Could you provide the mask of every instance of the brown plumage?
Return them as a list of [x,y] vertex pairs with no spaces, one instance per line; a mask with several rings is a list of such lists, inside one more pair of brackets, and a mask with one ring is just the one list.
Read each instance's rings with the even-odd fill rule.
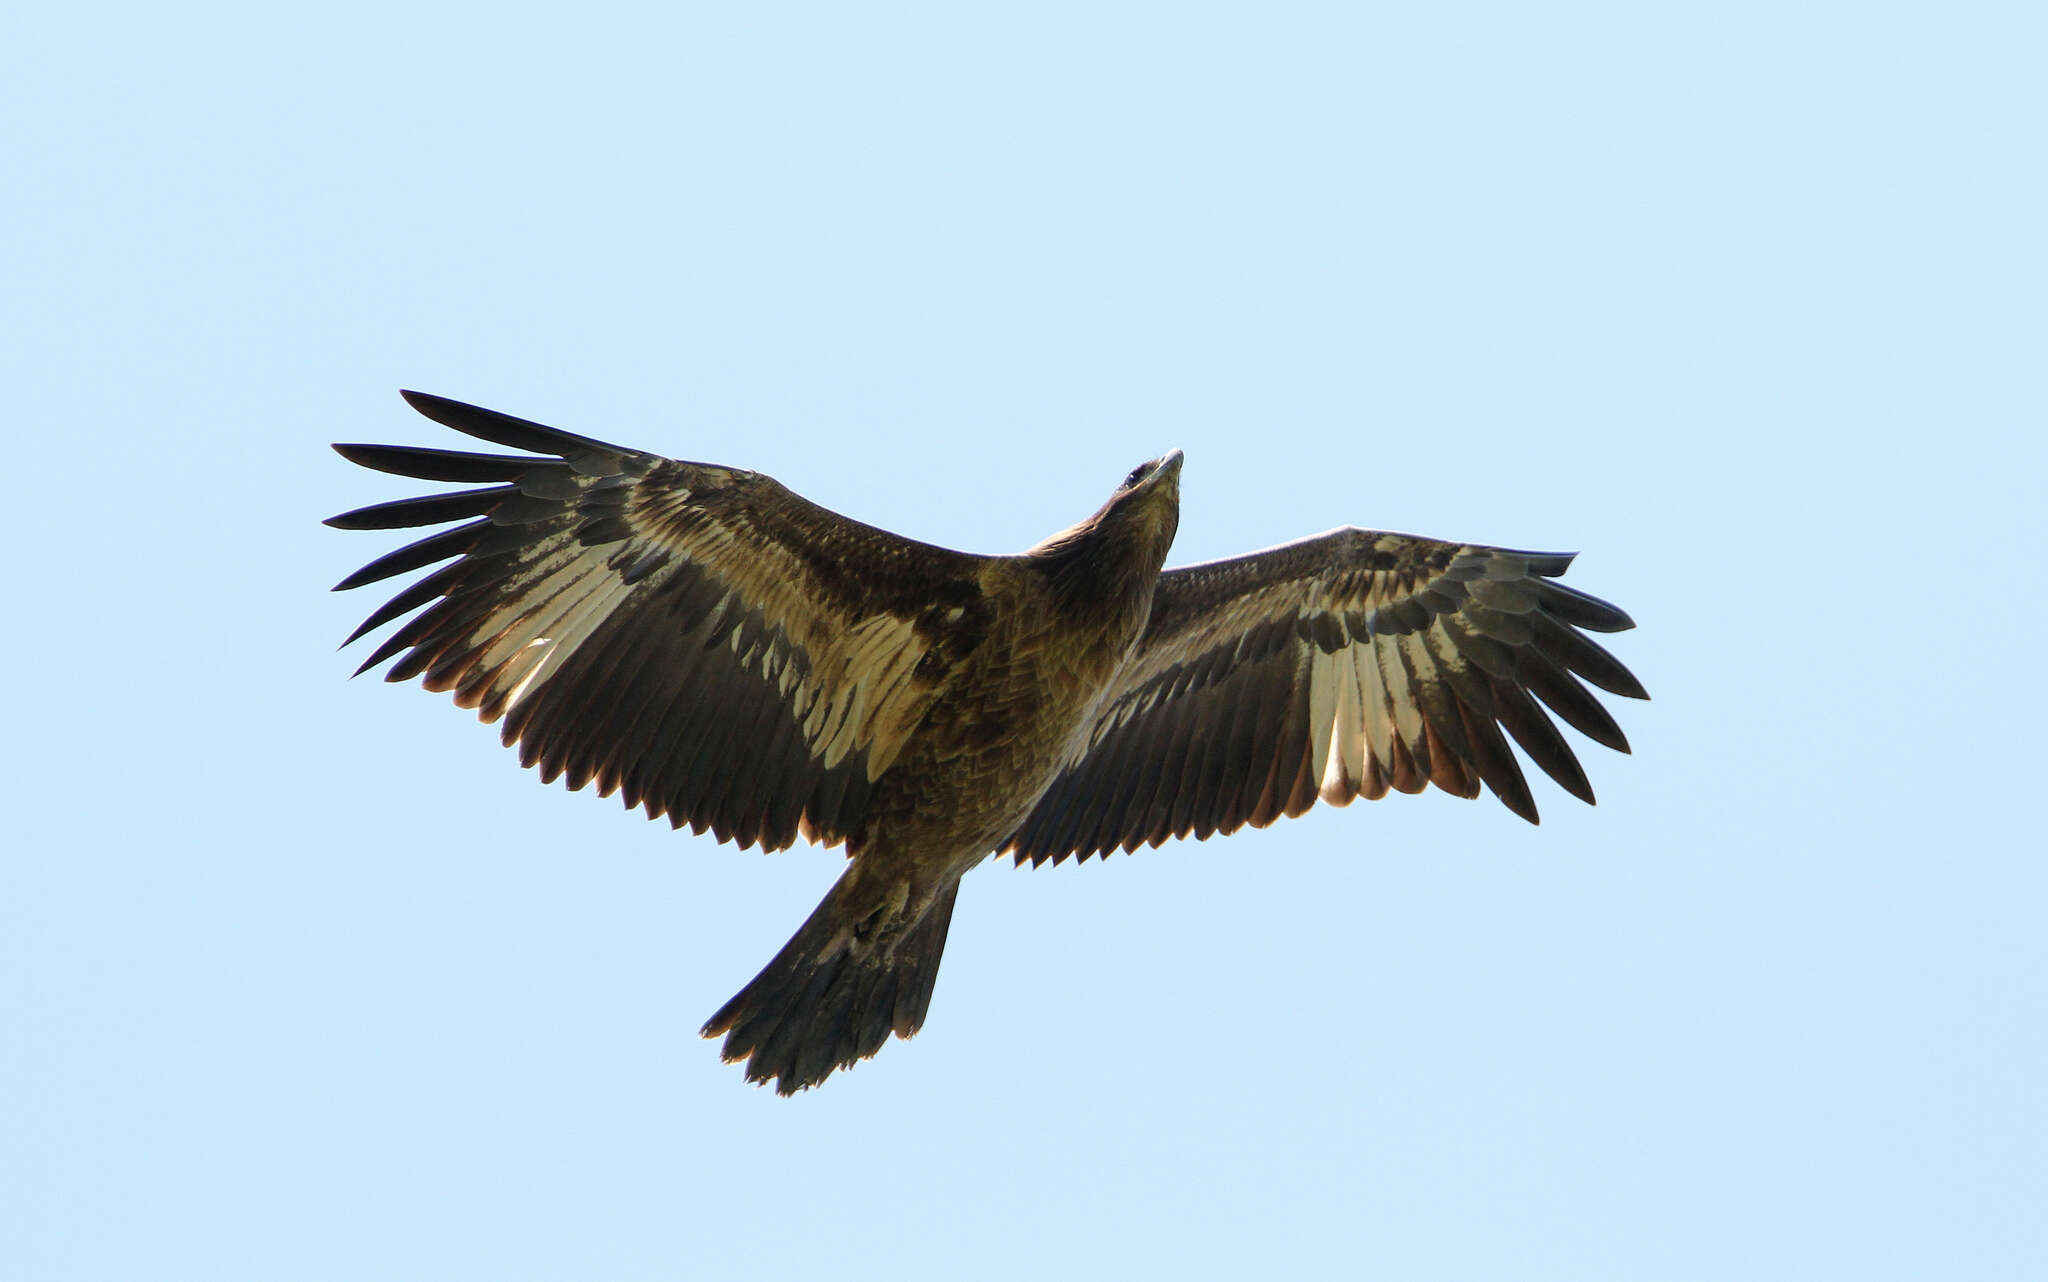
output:
[[1531,823],[1537,808],[1502,730],[1569,793],[1593,801],[1583,770],[1543,706],[1595,741],[1626,753],[1624,735],[1579,678],[1617,695],[1648,697],[1625,667],[1583,634],[1633,626],[1621,610],[1555,582],[1572,558],[1345,528],[1257,554],[1161,572],[1178,520],[1180,453],[1137,467],[1095,515],[1019,556],[975,556],[918,543],[830,513],[757,473],[662,458],[411,391],[413,407],[450,428],[530,454],[478,454],[398,446],[336,445],[345,458],[382,472],[486,487],[376,505],[330,519],[342,529],[381,529],[465,522],[382,557],[337,585],[348,589],[446,561],[370,616],[348,641],[417,610],[357,671],[392,660],[387,680],[419,679],[501,726],[524,764],[745,847],[786,848],[799,837],[848,848],[849,868],[787,946],[704,1027],[753,1078],[793,1093],[922,1026],[962,874],[995,850],[1037,863],[1267,824],[1313,805],[1436,787],[1469,798],[1483,785]]

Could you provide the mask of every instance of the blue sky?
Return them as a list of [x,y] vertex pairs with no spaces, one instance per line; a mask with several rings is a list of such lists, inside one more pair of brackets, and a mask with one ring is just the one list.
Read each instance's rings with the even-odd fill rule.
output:
[[[15,18],[0,83],[11,131],[3,345],[13,424],[8,853],[1,860],[0,1233],[36,1278],[1243,1276],[1268,1269],[1408,1279],[2023,1278],[2048,1270],[2048,889],[2036,803],[2042,690],[2025,668],[2042,632],[2044,18],[2030,5],[1105,5],[416,7],[45,10]],[[1543,827],[1437,794],[1321,811],[1270,831],[1035,873],[991,865],[966,880],[926,1032],[793,1101],[747,1086],[693,1030],[774,952],[836,874],[836,852],[740,853],[535,782],[468,717],[420,691],[355,680],[333,646],[376,601],[324,590],[392,541],[322,529],[319,517],[407,492],[328,453],[333,439],[457,444],[395,397],[411,385],[668,454],[755,467],[849,516],[973,551],[1016,551],[1092,510],[1133,463],[1185,449],[1179,562],[1225,556],[1347,523],[1583,554],[1569,581],[1629,608],[1641,626],[1613,643],[1656,698],[1619,709],[1636,754],[1583,749],[1599,807],[1540,786]]]

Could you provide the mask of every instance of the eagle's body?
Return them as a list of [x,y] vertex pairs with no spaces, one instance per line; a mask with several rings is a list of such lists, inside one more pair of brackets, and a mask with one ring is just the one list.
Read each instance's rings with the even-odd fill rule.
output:
[[727,1058],[748,1057],[750,1075],[796,1090],[879,1048],[891,1031],[909,1037],[923,1022],[960,878],[1019,827],[1089,726],[1147,622],[1154,584],[1171,538],[1178,455],[1157,481],[1149,505],[1125,512],[1127,521],[1166,514],[1165,538],[1113,540],[1096,533],[1090,545],[1058,553],[987,559],[976,579],[975,607],[949,607],[932,624],[941,650],[960,654],[894,761],[874,781],[863,822],[846,840],[852,864],[803,928],[761,975],[707,1022],[706,1034],[728,1034]]
[[458,430],[553,457],[338,445],[360,464],[423,479],[499,482],[493,487],[373,506],[333,520],[352,529],[473,521],[395,552],[343,581],[348,588],[458,556],[374,613],[356,635],[426,605],[362,666],[396,658],[389,679],[419,678],[503,725],[525,763],[741,844],[845,843],[850,867],[781,953],[705,1026],[754,1077],[787,1092],[813,1084],[923,1023],[961,875],[997,849],[1037,862],[1269,823],[1313,804],[1436,786],[1473,797],[1482,782],[1532,822],[1536,811],[1501,728],[1568,790],[1591,801],[1584,773],[1531,694],[1595,740],[1626,751],[1620,731],[1572,673],[1614,692],[1644,698],[1633,676],[1577,630],[1630,627],[1621,611],[1550,581],[1571,559],[1349,529],[1246,557],[1161,573],[1178,522],[1179,453],[1137,468],[1096,515],[1017,557],[973,556],[917,543],[836,516],[755,473],[665,459],[412,392],[420,411]]

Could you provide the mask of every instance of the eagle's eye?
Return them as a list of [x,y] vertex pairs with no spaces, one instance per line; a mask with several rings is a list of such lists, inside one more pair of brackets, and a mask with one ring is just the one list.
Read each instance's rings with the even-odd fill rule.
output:
[[1150,470],[1150,463],[1137,466],[1130,472],[1123,483],[1123,488],[1131,488],[1140,482]]

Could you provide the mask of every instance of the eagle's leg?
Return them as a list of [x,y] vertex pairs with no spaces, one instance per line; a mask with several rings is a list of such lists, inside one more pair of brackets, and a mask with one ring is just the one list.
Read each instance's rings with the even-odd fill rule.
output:
[[709,1020],[702,1031],[708,1037],[727,1034],[721,1055],[727,1063],[745,1059],[748,1080],[775,1083],[783,1096],[819,1083],[835,1071],[876,1053],[891,1033],[908,1038],[923,1024],[945,943],[958,884],[957,873],[928,895],[917,895],[908,881],[891,886],[878,897],[874,885],[861,886],[858,865],[852,866],[773,960]]

